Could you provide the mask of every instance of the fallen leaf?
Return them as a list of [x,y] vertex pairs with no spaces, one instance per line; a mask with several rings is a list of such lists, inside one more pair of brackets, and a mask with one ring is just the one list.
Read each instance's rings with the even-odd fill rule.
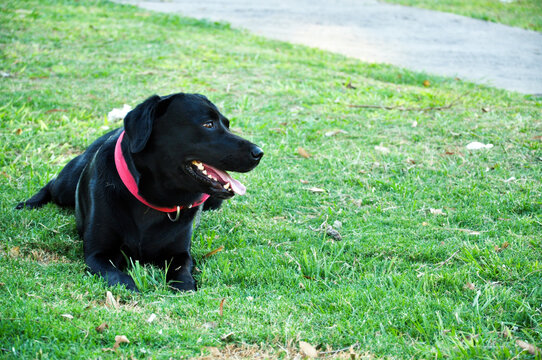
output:
[[303,184],[307,184],[310,182],[306,181],[308,180],[300,179],[300,182]]
[[49,76],[44,75],[46,76],[36,76],[30,77],[31,80],[46,79],[50,78],[49,77]]
[[390,153],[390,149],[386,147],[379,145],[377,146],[375,146],[374,149],[385,154]]
[[520,340],[516,340],[516,344],[524,350],[528,352],[532,355],[536,355],[540,353],[542,351],[535,346],[524,341]]
[[300,350],[302,354],[310,358],[314,358],[318,357],[318,351],[310,344],[306,342],[302,341],[300,341],[299,344]]
[[19,246],[15,246],[15,247],[10,248],[9,253],[10,257],[18,257],[20,254],[20,248]]
[[508,327],[504,327],[506,328],[499,334],[505,338],[509,338],[512,337],[512,333],[511,333],[509,328]]
[[513,182],[511,181],[518,180],[514,177],[511,177],[503,181],[506,183]]
[[16,135],[21,135],[23,131],[21,128],[16,129],[14,132]]
[[219,306],[219,315],[222,316],[223,316],[223,309],[224,303],[226,299],[227,298],[222,298],[222,299]]
[[325,133],[325,136],[328,137],[334,136],[340,134],[347,134],[347,132],[343,130],[333,130],[335,131],[330,131]]
[[336,230],[331,226],[327,226],[326,230],[326,234],[331,237],[335,240],[337,241],[341,241],[342,239],[342,237],[338,231]]
[[107,323],[103,322],[105,323],[103,323],[97,327],[96,328],[95,330],[99,333],[102,333],[105,329],[109,327]]
[[429,80],[424,80],[423,82],[423,86],[425,87],[429,87],[431,85]]
[[110,291],[107,291],[106,294],[106,299],[105,304],[106,306],[111,308],[118,309],[119,307],[118,301],[115,299]]
[[201,326],[205,329],[212,329],[217,328],[217,323],[215,322],[209,322],[205,323]]
[[500,247],[497,245],[494,246],[494,248],[496,252],[500,252],[510,246],[509,245],[509,244],[506,240]]
[[61,314],[61,316],[65,318],[70,319],[70,320],[74,318],[73,315],[69,314]]
[[228,342],[232,340],[233,338],[234,332],[232,332],[222,335],[220,339],[225,342]]
[[487,144],[486,144],[479,142],[472,142],[468,144],[467,144],[466,148],[469,150],[492,149],[491,148],[495,146],[494,145],[489,143]]
[[204,258],[207,258],[214,255],[219,252],[223,251],[224,250],[224,246],[222,244],[221,246],[211,251],[204,255]]
[[125,335],[118,335],[116,336],[115,337],[115,343],[113,347],[115,349],[117,349],[120,345],[122,343],[131,343]]
[[442,209],[436,209],[430,208],[430,213],[434,215],[444,216],[447,214],[445,213],[444,213]]
[[476,290],[475,285],[469,282],[463,286],[465,287],[463,288],[471,290]]
[[309,158],[311,156],[304,148],[300,147],[299,146],[297,150],[299,155],[305,158]]
[[481,108],[482,112],[486,113],[490,111],[490,108],[488,107],[483,107]]
[[108,121],[111,122],[119,120],[123,120],[124,118],[127,114],[132,109],[130,105],[124,104],[122,108],[115,108],[110,111],[107,116]]
[[152,323],[156,318],[156,314],[152,313],[146,321],[148,323]]
[[223,355],[217,347],[206,347],[206,348],[213,357],[220,357]]
[[349,82],[345,84],[345,87],[349,89],[356,89],[356,87],[352,85],[351,81],[349,81]]
[[295,115],[296,115],[304,109],[303,107],[299,106],[293,106],[293,107],[289,109],[290,113],[294,114]]
[[467,233],[469,235],[481,235],[481,233],[480,232],[468,229],[456,228],[444,228],[448,230],[453,230]]
[[64,109],[59,109],[56,108],[48,110],[47,109],[46,113],[63,112],[68,112],[68,111]]
[[315,187],[310,187],[312,188],[307,189],[312,192],[319,193],[325,192],[325,190],[321,188]]
[[542,141],[542,136],[535,136],[531,139],[534,140]]

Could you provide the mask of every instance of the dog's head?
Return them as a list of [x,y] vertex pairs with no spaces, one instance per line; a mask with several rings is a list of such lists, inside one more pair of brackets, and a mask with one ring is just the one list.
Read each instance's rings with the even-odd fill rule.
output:
[[229,128],[229,120],[221,114],[215,105],[202,95],[179,93],[163,97],[152,96],[128,113],[124,120],[126,137],[135,166],[146,183],[152,182],[156,186],[176,192],[180,191],[208,193],[219,198],[228,198],[236,194],[242,194],[246,191],[243,185],[229,176],[226,171],[248,172],[258,165],[264,152],[256,145],[232,133]]

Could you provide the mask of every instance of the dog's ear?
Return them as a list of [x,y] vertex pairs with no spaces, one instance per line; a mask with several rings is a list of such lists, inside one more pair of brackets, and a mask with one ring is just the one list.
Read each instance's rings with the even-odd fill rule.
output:
[[137,106],[124,117],[124,126],[130,146],[130,151],[133,153],[137,153],[143,150],[145,147],[152,131],[154,120],[165,112],[172,98],[172,96],[161,97],[157,95],[153,95]]

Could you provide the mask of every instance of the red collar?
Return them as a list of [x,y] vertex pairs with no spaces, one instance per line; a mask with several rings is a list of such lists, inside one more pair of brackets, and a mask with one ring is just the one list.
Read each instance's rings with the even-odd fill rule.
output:
[[[165,207],[159,207],[151,204],[144,199],[138,192],[139,192],[137,184],[132,174],[129,170],[121,148],[121,142],[125,133],[123,130],[119,137],[116,144],[114,158],[117,171],[123,183],[134,197],[135,196],[142,203],[151,208],[159,211],[168,213],[177,212],[177,216],[174,220],[178,219],[179,211],[185,207],[183,206],[176,206],[171,208]],[[211,196],[207,194],[203,194],[200,200],[186,207],[187,208],[197,207],[206,201]]]

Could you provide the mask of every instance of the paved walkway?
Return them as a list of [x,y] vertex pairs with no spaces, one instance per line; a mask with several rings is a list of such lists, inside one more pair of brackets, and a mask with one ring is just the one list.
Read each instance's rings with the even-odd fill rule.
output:
[[384,3],[373,0],[269,0],[263,1],[241,0],[169,0],[163,1],[115,0],[119,2],[131,3],[150,10],[178,13],[190,17],[229,22],[233,27],[246,29],[254,33],[275,39],[312,46],[357,58],[369,62],[388,63],[415,70],[442,75],[458,77],[465,80],[529,94],[542,94],[542,34],[534,32],[445,13]]

